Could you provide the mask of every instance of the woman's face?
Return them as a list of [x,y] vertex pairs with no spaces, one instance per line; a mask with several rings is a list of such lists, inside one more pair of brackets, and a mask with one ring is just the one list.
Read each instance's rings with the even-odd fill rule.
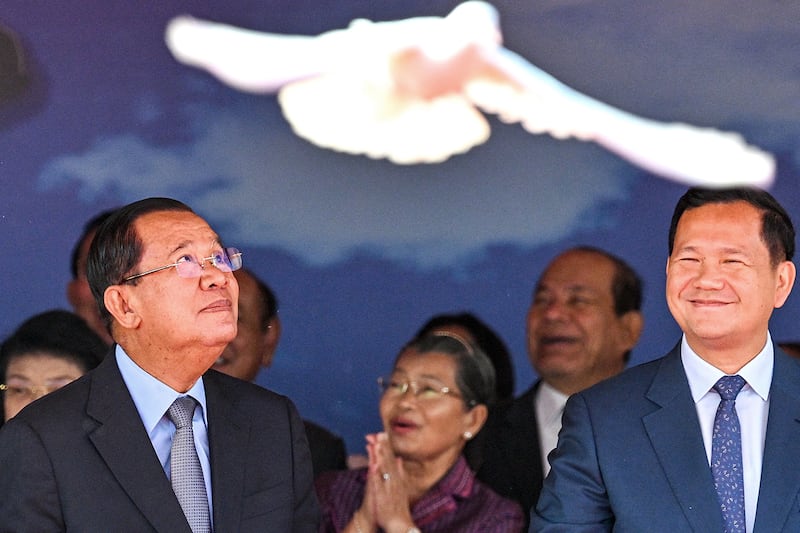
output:
[[423,462],[441,461],[448,466],[455,462],[465,443],[465,432],[477,433],[485,418],[477,414],[486,408],[482,406],[467,410],[455,380],[457,367],[454,359],[447,354],[436,352],[420,354],[413,350],[408,350],[400,356],[390,377],[391,382],[380,400],[380,412],[384,428],[388,435],[394,453],[404,459]]
[[63,386],[84,374],[83,370],[74,362],[65,358],[41,352],[34,352],[13,357],[8,363],[4,382],[6,389],[3,393],[4,417],[6,421],[17,414],[20,410],[33,401]]

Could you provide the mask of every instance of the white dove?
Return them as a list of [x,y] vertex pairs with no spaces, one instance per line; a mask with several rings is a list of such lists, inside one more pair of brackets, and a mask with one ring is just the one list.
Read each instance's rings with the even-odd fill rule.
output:
[[775,161],[771,154],[747,144],[740,134],[681,123],[665,123],[640,117],[604,103],[572,89],[502,45],[497,9],[483,1],[466,1],[444,17],[421,17],[385,22],[356,19],[345,29],[332,30],[316,36],[286,35],[258,32],[183,16],[171,20],[166,30],[166,42],[177,61],[204,69],[238,90],[259,93],[277,93],[283,112],[296,134],[319,146],[353,154],[361,154],[402,164],[441,162],[488,140],[491,129],[479,109],[509,123],[519,122],[529,133],[547,133],[559,139],[575,138],[596,143],[649,172],[690,185],[720,186],[741,185],[768,187],[774,181]]

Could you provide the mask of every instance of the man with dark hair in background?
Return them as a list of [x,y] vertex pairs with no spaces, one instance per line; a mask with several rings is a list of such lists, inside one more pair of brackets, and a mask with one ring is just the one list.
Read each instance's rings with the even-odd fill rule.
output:
[[[254,382],[261,367],[270,368],[281,334],[281,322],[278,315],[278,302],[272,290],[250,270],[243,268],[234,273],[240,288],[239,301],[238,331],[235,339],[229,343],[214,365],[214,369],[246,381]],[[321,426],[307,420],[303,420],[310,447],[314,472],[315,476],[327,470],[342,470],[347,468],[346,448],[342,439]]]
[[67,298],[75,313],[86,321],[90,328],[94,331],[109,345],[113,342],[107,327],[101,318],[97,303],[89,286],[86,269],[89,250],[97,230],[104,221],[113,213],[114,209],[101,212],[85,223],[82,232],[71,251],[70,264],[71,278],[67,285],[66,292]]
[[542,274],[536,285],[527,317],[528,355],[539,380],[511,404],[492,414],[485,430],[483,459],[477,476],[500,494],[517,500],[526,509],[530,509],[537,501],[543,480],[549,468],[547,457],[556,444],[563,408],[569,396],[623,370],[642,331],[643,319],[641,314],[642,284],[634,270],[623,260],[605,251],[590,247],[579,247],[566,250],[553,259]]

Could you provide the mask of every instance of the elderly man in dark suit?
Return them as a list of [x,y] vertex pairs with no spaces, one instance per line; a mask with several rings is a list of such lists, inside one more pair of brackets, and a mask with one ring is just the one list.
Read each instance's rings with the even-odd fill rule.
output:
[[0,429],[0,531],[226,532],[314,532],[318,526],[318,507],[313,489],[311,460],[302,422],[289,400],[257,386],[208,370],[236,333],[238,286],[232,272],[241,266],[241,254],[234,248],[224,248],[210,226],[187,206],[172,199],[150,197],[117,210],[99,229],[88,256],[89,282],[117,346],[96,370],[28,407]]
[[800,471],[795,467],[800,450],[800,363],[780,350],[772,341],[767,325],[774,309],[782,306],[790,294],[797,273],[792,258],[795,246],[795,230],[786,210],[766,191],[742,188],[722,189],[691,189],[676,203],[669,234],[669,253],[666,266],[666,292],[668,307],[684,336],[668,355],[632,369],[570,397],[563,414],[563,426],[532,522],[531,532],[663,531],[668,532],[800,532]]
[[561,426],[561,415],[568,396],[622,371],[641,333],[643,322],[641,313],[642,287],[638,275],[625,261],[601,249],[583,246],[565,250],[552,260],[540,277],[535,287],[527,316],[527,335],[529,360],[540,379],[527,391],[508,405],[492,413],[483,434],[482,462],[478,470],[478,477],[502,495],[516,499],[527,511],[535,504],[548,468],[547,455],[555,446],[558,432]]

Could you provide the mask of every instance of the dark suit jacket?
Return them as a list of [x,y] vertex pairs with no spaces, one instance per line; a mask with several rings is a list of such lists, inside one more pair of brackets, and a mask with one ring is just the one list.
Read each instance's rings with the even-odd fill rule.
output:
[[[190,529],[153,448],[112,354],[88,375],[30,405],[0,429],[0,532],[43,532],[53,531],[190,533]],[[210,370],[204,377],[206,394],[215,532],[317,532],[319,514],[313,483],[310,455],[302,422],[288,398]]]
[[499,494],[519,502],[526,514],[537,501],[543,480],[543,471],[541,457],[541,449],[534,407],[534,395],[539,385],[538,381],[527,391],[511,403],[492,412],[485,427],[479,434],[482,447],[480,464],[477,469],[477,477]]
[[346,455],[346,448],[342,439],[324,428],[308,420],[303,420],[305,430],[311,452],[314,477],[318,476],[322,472],[333,470],[347,470]]
[[[678,347],[665,357],[634,368],[571,397],[565,409],[558,447],[551,457],[552,469],[545,482],[531,527],[535,532],[565,531],[672,532],[719,532],[724,528],[696,412]],[[800,470],[797,465],[800,454],[800,363],[776,348],[757,513],[755,519],[755,533],[800,532]]]

